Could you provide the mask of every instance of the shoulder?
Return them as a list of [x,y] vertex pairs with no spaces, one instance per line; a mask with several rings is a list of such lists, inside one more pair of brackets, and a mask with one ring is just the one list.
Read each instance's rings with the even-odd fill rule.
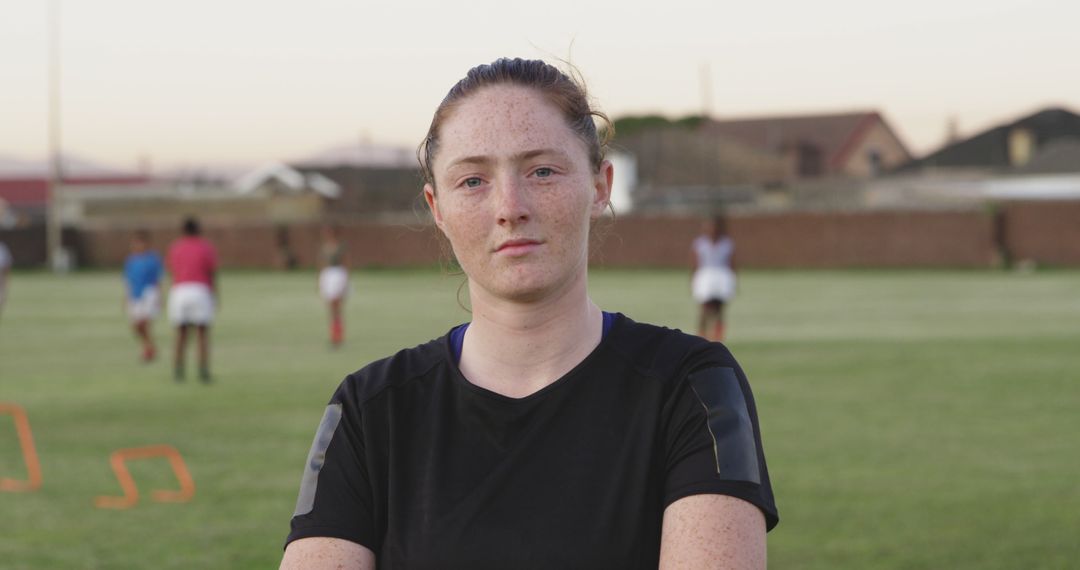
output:
[[417,346],[399,351],[393,355],[373,362],[346,376],[334,396],[334,401],[347,400],[359,408],[385,392],[397,388],[424,377],[437,367],[447,363],[447,335],[439,338]]
[[678,379],[704,368],[726,367],[734,368],[738,366],[736,360],[725,346],[679,330],[645,323],[640,323],[620,314],[618,326],[612,330],[611,346],[614,351],[641,371],[662,380]]

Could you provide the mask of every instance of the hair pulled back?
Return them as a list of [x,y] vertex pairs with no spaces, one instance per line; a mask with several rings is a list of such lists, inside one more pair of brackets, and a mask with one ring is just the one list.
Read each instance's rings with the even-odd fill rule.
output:
[[[501,58],[489,64],[480,65],[470,69],[466,75],[451,88],[436,110],[427,134],[416,152],[425,181],[435,187],[435,180],[432,165],[438,149],[441,126],[456,105],[475,92],[485,87],[507,84],[531,88],[539,92],[561,111],[569,126],[587,146],[591,165],[598,170],[604,158],[604,151],[613,129],[610,119],[602,112],[591,108],[583,82],[572,78],[555,67],[541,60],[527,60],[519,58]],[[593,118],[603,121],[605,128],[602,137]]]

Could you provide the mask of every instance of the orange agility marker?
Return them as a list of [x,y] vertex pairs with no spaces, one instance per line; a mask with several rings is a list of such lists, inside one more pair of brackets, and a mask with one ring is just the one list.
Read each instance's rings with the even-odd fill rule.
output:
[[21,492],[38,490],[42,484],[42,479],[38,457],[34,445],[29,422],[25,411],[16,404],[0,402],[0,414],[11,414],[13,417],[17,435],[27,471],[27,481],[8,478],[0,478],[0,491]]
[[120,449],[113,452],[110,457],[110,462],[123,491],[123,496],[100,496],[95,499],[95,505],[100,508],[127,509],[137,504],[139,497],[138,490],[125,463],[128,460],[167,456],[181,488],[177,491],[163,490],[156,490],[151,494],[155,500],[161,502],[187,502],[193,498],[195,491],[194,482],[180,454],[174,447],[167,445],[154,445],[144,447]]

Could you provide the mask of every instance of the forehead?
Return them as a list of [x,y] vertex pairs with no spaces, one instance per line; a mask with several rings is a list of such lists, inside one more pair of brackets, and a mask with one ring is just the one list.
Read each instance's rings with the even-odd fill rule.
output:
[[584,144],[569,126],[561,111],[539,92],[531,88],[508,85],[500,85],[482,88],[459,102],[444,122],[441,128],[436,166],[467,156],[489,156],[495,158],[512,155],[525,151],[543,148],[559,148],[586,159],[587,153]]

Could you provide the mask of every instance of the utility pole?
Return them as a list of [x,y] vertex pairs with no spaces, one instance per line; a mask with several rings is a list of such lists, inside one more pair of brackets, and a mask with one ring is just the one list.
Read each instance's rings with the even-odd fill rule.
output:
[[48,139],[50,168],[46,217],[46,244],[49,266],[55,271],[60,270],[66,263],[62,244],[59,195],[62,191],[63,177],[61,152],[60,97],[60,18],[61,0],[50,0],[49,9],[49,96],[48,123]]

